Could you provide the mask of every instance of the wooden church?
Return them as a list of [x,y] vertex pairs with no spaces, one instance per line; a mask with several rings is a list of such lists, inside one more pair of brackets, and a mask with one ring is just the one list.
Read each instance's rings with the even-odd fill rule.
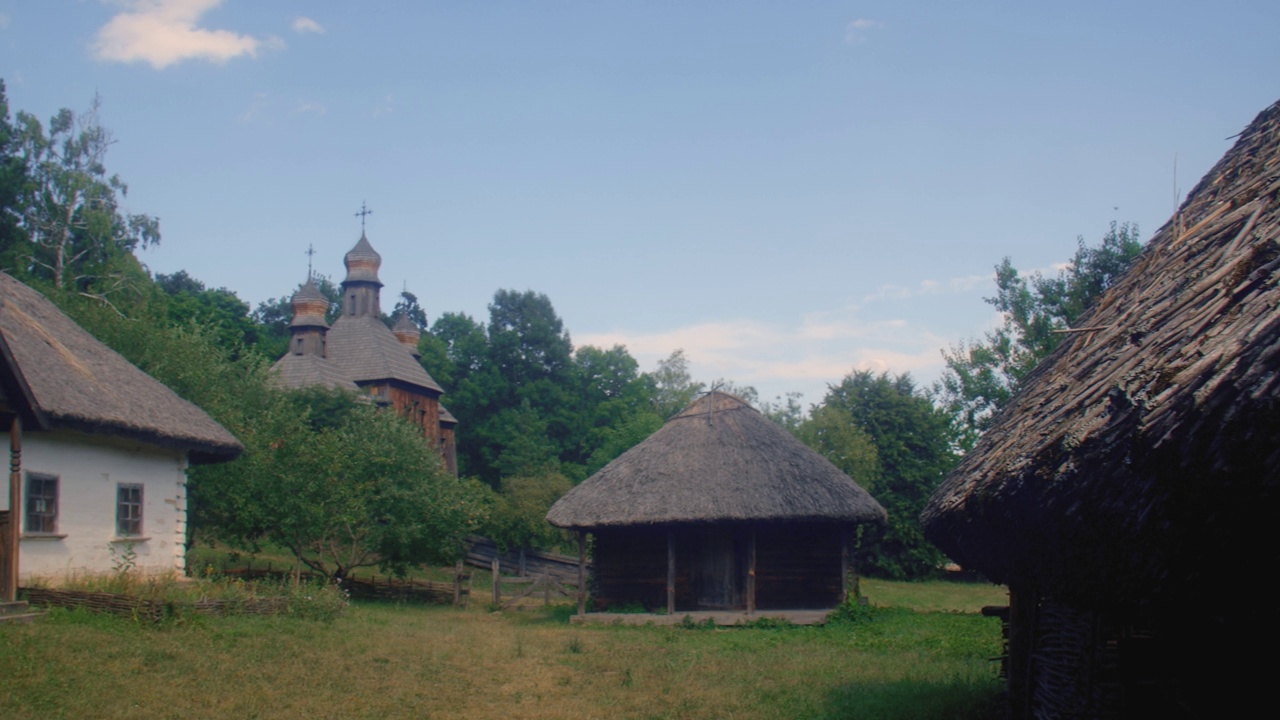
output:
[[359,392],[380,405],[387,406],[416,425],[424,437],[438,446],[449,471],[456,475],[456,419],[439,403],[444,390],[419,363],[418,343],[421,335],[416,326],[402,315],[391,329],[381,319],[380,292],[383,285],[378,276],[382,260],[363,232],[359,240],[343,259],[347,273],[342,283],[342,310],[331,327],[326,319],[329,301],[310,278],[292,297],[293,314],[289,351],[273,365],[276,384],[288,388],[323,386]]

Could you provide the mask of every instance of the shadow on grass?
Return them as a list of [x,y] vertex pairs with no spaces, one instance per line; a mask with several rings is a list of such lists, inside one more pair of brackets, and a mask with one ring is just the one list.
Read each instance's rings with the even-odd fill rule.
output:
[[849,720],[874,717],[878,720],[941,720],[995,720],[1005,717],[1003,685],[1000,681],[993,679],[981,681],[957,681],[946,683],[907,680],[887,683],[857,683],[837,687],[831,694],[829,705],[823,714],[817,716],[822,720]]

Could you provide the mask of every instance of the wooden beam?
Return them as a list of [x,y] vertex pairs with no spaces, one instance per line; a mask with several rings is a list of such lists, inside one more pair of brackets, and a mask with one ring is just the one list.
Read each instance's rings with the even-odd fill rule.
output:
[[841,595],[840,600],[842,604],[849,601],[850,577],[851,561],[850,552],[849,534],[847,530],[839,533],[841,540]]
[[579,557],[578,564],[578,585],[577,596],[578,604],[577,613],[580,617],[585,614],[586,596],[586,535],[584,530],[578,532]]
[[22,500],[21,454],[22,444],[22,426],[20,417],[15,413],[10,429],[9,515],[8,532],[5,549],[8,554],[6,565],[6,576],[3,580],[3,600],[9,602],[15,601],[19,575],[20,539],[23,515]]
[[756,535],[755,529],[753,526],[750,530],[748,552],[748,567],[746,595],[747,614],[753,614],[756,610],[756,580],[757,558]]
[[666,585],[667,605],[667,614],[672,615],[675,613],[675,586],[676,574],[674,529],[669,528],[667,535],[667,581]]

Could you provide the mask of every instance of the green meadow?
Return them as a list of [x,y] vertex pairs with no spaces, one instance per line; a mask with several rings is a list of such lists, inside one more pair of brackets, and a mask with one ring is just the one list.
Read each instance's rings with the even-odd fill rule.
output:
[[147,718],[570,718],[999,718],[1000,714],[996,656],[1000,654],[1000,623],[977,614],[982,605],[1004,603],[1002,588],[956,583],[899,583],[863,580],[872,607],[854,620],[834,621],[822,627],[764,626],[735,628],[569,625],[569,606],[491,612],[478,601],[468,609],[355,602],[331,622],[291,617],[188,617],[153,625],[80,611],[54,611],[35,624],[0,628],[0,716],[13,719]]

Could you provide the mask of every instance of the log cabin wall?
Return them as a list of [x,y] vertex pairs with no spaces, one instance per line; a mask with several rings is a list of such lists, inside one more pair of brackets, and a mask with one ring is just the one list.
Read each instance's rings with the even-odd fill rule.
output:
[[762,524],[756,528],[757,567],[756,572],[756,591],[757,607],[767,609],[805,609],[834,608],[839,604],[843,587],[842,568],[842,538],[853,531],[849,527],[828,523]]
[[[649,612],[666,612],[667,548],[667,527],[656,528],[615,528],[594,530],[595,541],[593,567],[595,583],[594,606],[596,610],[617,609],[638,606]],[[688,583],[677,577],[677,587]]]
[[664,525],[635,528],[595,529],[594,575],[595,579],[594,607],[598,610],[642,607],[645,611],[666,612],[667,536],[670,531],[675,537],[675,610],[681,612],[700,610],[746,610],[751,533],[755,533],[757,559],[756,578],[756,609],[764,610],[832,608],[838,605],[843,587],[842,568],[842,539],[852,531],[848,526],[832,523],[714,523],[670,526]]

